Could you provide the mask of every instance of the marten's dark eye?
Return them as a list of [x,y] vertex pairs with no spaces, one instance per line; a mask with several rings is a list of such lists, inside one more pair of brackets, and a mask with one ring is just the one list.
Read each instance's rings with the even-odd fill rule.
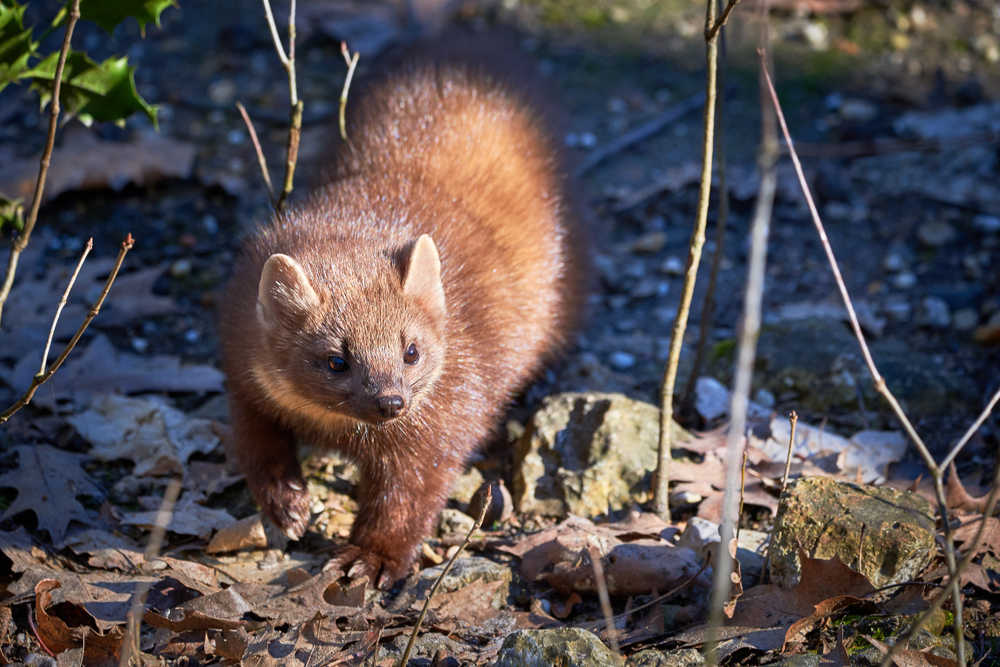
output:
[[328,359],[328,363],[331,370],[336,373],[340,373],[345,372],[348,368],[347,362],[342,357],[336,356],[330,356]]
[[405,363],[411,365],[416,364],[419,359],[419,353],[414,343],[410,343],[405,352],[403,358]]

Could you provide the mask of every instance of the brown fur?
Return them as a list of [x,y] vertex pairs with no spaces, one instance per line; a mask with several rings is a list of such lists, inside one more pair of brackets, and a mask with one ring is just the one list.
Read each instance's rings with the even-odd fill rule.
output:
[[[302,205],[260,229],[247,243],[224,299],[221,315],[222,358],[228,379],[234,438],[231,448],[264,512],[291,537],[302,536],[309,519],[309,503],[294,444],[297,439],[340,451],[356,461],[360,467],[359,509],[344,560],[357,560],[368,575],[402,576],[446,498],[450,485],[472,451],[490,435],[513,396],[566,341],[578,319],[582,279],[565,190],[555,151],[535,112],[499,82],[471,67],[426,64],[401,68],[351,103],[350,146],[331,156],[333,179]],[[392,419],[380,418],[374,400],[391,394],[405,400],[405,412]],[[329,356],[343,356],[351,370],[334,374],[327,364]],[[412,341],[421,355],[416,365],[404,364],[403,354]],[[428,248],[436,247],[441,262],[439,283]],[[434,286],[444,287],[444,313],[435,305]],[[271,262],[261,285],[266,260],[278,252],[292,259]],[[428,234],[434,243],[414,252],[421,234]]]

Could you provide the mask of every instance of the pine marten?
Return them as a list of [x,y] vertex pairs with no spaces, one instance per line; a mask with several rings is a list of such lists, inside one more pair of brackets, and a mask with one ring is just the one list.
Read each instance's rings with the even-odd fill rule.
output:
[[541,114],[502,80],[471,64],[426,62],[404,66],[379,80],[351,106],[348,141],[331,150],[331,179],[300,205],[277,216],[247,239],[222,302],[220,332],[233,429],[231,450],[265,514],[293,540],[302,536],[310,519],[310,502],[295,449],[298,440],[341,452],[359,465],[358,512],[348,543],[330,562],[356,576],[366,575],[383,586],[404,575],[470,453],[490,436],[516,392],[566,343],[579,316],[583,286],[582,250],[556,147],[542,125]]

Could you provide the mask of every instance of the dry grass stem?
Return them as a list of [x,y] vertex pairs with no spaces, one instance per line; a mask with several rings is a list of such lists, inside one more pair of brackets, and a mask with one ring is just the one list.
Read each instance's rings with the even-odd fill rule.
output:
[[253,124],[245,107],[241,102],[236,102],[236,106],[239,111],[248,131],[258,160],[258,164],[267,190],[272,207],[276,207],[277,203],[275,198],[274,191],[267,164],[266,159]]
[[780,494],[783,495],[787,487],[787,483],[790,472],[790,466],[795,439],[795,435],[798,418],[797,412],[793,409],[788,415],[790,426],[790,432],[784,472],[783,474]]
[[6,423],[11,416],[30,403],[38,388],[52,377],[58,370],[75,347],[80,339],[100,310],[115,280],[126,255],[135,243],[130,233],[122,243],[114,265],[95,304],[93,305],[73,336],[59,356],[48,369],[35,375],[29,387],[19,400],[0,413],[0,424]]
[[411,633],[404,653],[399,663],[399,667],[406,667],[421,626],[426,615],[429,605],[441,582],[445,578],[455,562],[460,556],[476,531],[480,528],[485,518],[486,513],[492,502],[492,489],[487,488],[482,508],[476,520],[470,529],[462,545],[455,552],[431,587],[417,620]]
[[65,289],[57,306],[56,312],[51,323],[50,329],[42,356],[39,369],[38,374],[44,374],[46,367],[51,346],[55,333],[59,319],[68,299],[70,293],[77,279],[82,266],[93,247],[93,237],[89,237],[86,243],[76,266],[68,281]]
[[607,638],[611,648],[616,654],[620,654],[620,647],[618,642],[617,631],[614,621],[614,617],[600,553],[594,546],[588,546],[588,553],[594,573],[594,579],[603,616],[605,621]]
[[[126,634],[123,640],[119,667],[127,667],[132,664],[142,665],[139,635],[145,602],[151,582],[143,582],[138,586],[129,610]],[[182,487],[181,480],[173,477],[166,487],[144,555],[144,559],[147,564],[159,555],[167,528],[173,515],[174,508]]]
[[346,129],[346,109],[349,91],[359,58],[359,52],[355,52],[352,57],[350,53],[346,42],[341,42],[341,51],[348,69],[346,75],[339,102],[339,110],[338,115],[340,135],[343,140],[348,141]]
[[2,321],[2,312],[13,285],[20,256],[28,245],[37,220],[42,200],[61,110],[60,101],[63,74],[75,26],[80,16],[80,0],[72,0],[68,15],[67,25],[54,74],[52,97],[50,104],[50,115],[46,143],[41,157],[30,208],[22,230],[12,245],[3,282],[0,286],[0,321]]
[[768,236],[776,188],[776,165],[779,149],[775,139],[768,131],[766,107],[762,107],[762,134],[758,157],[758,165],[761,179],[750,230],[750,247],[741,323],[739,328],[737,358],[729,413],[731,419],[726,442],[726,478],[720,539],[715,560],[715,569],[709,611],[709,631],[705,649],[706,661],[710,666],[718,663],[716,639],[724,618],[724,609],[730,597],[732,565],[728,549],[736,534],[735,528],[739,518],[739,507],[736,496],[741,466],[740,448],[744,446],[749,398],[758,336],[760,328]]

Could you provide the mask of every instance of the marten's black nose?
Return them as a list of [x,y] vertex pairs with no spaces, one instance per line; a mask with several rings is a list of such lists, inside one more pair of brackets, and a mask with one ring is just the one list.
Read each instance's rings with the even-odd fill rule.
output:
[[380,413],[383,417],[390,418],[397,416],[402,412],[405,404],[403,397],[399,395],[385,395],[376,397],[376,405]]

